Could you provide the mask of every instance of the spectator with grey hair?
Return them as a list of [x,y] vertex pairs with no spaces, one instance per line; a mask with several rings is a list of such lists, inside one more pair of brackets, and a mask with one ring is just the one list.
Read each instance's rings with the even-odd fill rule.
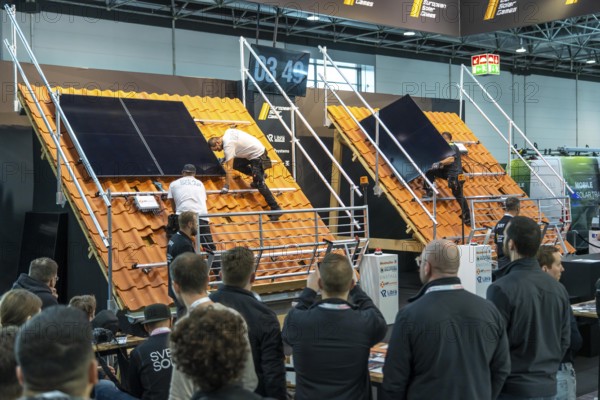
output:
[[14,289],[25,289],[38,296],[42,301],[42,309],[58,304],[57,298],[56,285],[58,281],[58,264],[50,258],[46,257],[42,257],[31,261],[28,274],[21,273],[17,280],[12,287]]
[[93,352],[91,326],[85,313],[75,308],[59,305],[50,308],[32,318],[22,327],[17,336],[15,350],[17,365],[17,376],[22,384],[24,391],[24,399],[29,400],[53,399],[60,400],[75,400],[88,399],[93,385],[98,382],[97,365]]

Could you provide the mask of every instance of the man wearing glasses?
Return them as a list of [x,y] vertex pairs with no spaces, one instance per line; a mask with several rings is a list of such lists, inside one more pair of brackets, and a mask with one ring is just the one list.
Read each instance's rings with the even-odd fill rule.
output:
[[46,257],[34,259],[30,264],[28,274],[22,273],[12,287],[14,289],[18,288],[27,290],[36,295],[42,300],[42,309],[58,304],[57,297],[56,284],[59,278],[57,274],[58,268],[58,264],[50,258]]

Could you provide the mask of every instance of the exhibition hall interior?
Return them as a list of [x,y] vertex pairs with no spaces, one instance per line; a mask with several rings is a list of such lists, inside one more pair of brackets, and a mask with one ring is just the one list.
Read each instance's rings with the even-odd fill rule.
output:
[[[600,286],[600,3],[583,0],[169,0],[4,0],[0,12],[0,76],[3,84],[0,105],[0,371],[0,398],[123,399],[598,399],[600,328],[596,309]],[[48,366],[73,365],[71,375]]]

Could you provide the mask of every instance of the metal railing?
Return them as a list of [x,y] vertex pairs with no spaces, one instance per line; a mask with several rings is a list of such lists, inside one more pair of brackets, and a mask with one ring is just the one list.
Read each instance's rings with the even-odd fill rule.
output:
[[[240,37],[240,57],[243,104],[246,106],[246,92],[245,79],[248,78],[276,116],[291,139],[292,147],[292,177],[296,180],[296,148],[300,149],[306,160],[313,168],[316,173],[342,208],[346,208],[344,203],[328,181],[323,175],[310,156],[296,137],[294,122],[296,117],[301,121],[316,141],[350,186],[350,206],[354,207],[354,194],[363,197],[360,189],[352,180],[314,130],[295,104],[285,92],[271,72],[267,67],[244,37]],[[245,66],[245,49],[247,49],[251,57],[255,58],[256,62],[264,71],[266,75],[277,88],[281,95],[290,106],[292,128],[284,121],[279,112],[269,99],[251,74]]]
[[[15,111],[19,111],[18,101],[18,71],[25,86],[56,147],[57,155],[57,191],[56,198],[57,204],[65,204],[61,184],[61,166],[65,167],[80,197],[96,231],[108,252],[108,308],[113,310],[117,308],[112,295],[112,235],[110,215],[111,211],[111,202],[108,194],[104,190],[93,170],[80,145],[68,120],[60,105],[59,94],[53,91],[16,19],[16,7],[6,4],[5,8],[11,24],[12,32],[12,44],[5,38],[4,43],[13,62],[14,72]],[[79,182],[71,165],[67,162],[67,158],[62,148],[62,137],[60,129],[61,123],[65,126],[70,138],[80,157],[80,161],[97,188],[99,195],[107,208],[107,212],[109,216],[108,227],[108,233],[104,232]],[[18,37],[37,72],[55,108],[55,129],[53,129],[27,76],[17,56],[17,39]]]
[[[525,197],[520,199],[521,209],[527,208],[526,202],[532,203],[538,211],[534,219],[540,226],[544,227],[543,233],[546,234],[550,231],[555,231],[557,241],[565,253],[567,250],[562,233],[562,228],[570,224],[570,199],[567,195],[562,197],[528,198]],[[505,201],[507,197],[520,197],[516,195],[514,196],[500,196],[492,198],[473,198],[469,199],[471,214],[471,232],[468,239],[469,243],[476,238],[481,236],[481,232],[493,228],[497,221],[493,222],[492,226],[489,225],[489,218],[490,214],[495,215],[499,209],[503,209]],[[564,201],[562,209],[557,210],[556,208],[545,206],[544,202],[560,200]],[[546,208],[550,211],[547,213],[543,212]]]
[[[232,248],[240,246],[247,247],[255,253],[256,261],[257,281],[268,280],[298,276],[306,276],[328,252],[339,251],[346,255],[353,266],[358,267],[367,248],[369,240],[368,221],[368,209],[366,205],[348,208],[329,208],[251,212],[215,213],[197,216],[201,219],[211,218],[212,237],[220,237],[220,240],[209,241],[208,235],[197,234],[196,239],[196,252],[206,256],[214,276],[218,276],[222,254]],[[132,267],[147,271],[167,266],[166,261],[162,260],[148,264],[137,264]],[[350,216],[329,217],[331,212],[350,211]],[[283,214],[287,217],[276,222],[269,221],[268,216]],[[235,232],[236,239],[228,239],[228,232]],[[354,221],[361,220],[361,229],[356,229]],[[333,230],[338,230],[335,237],[329,232]],[[210,283],[214,285],[222,282],[215,280]]]
[[[495,132],[501,137],[508,146],[507,172],[510,176],[510,172],[512,155],[516,155],[530,170],[540,181],[545,188],[551,194],[553,198],[558,199],[568,192],[574,193],[562,176],[553,168],[524,133],[508,115],[484,87],[475,77],[464,64],[461,65],[460,82],[457,86],[459,90],[459,117],[463,119],[463,97],[466,97],[492,127]],[[539,175],[513,146],[513,132],[517,132],[536,154],[546,165],[557,179],[558,178],[563,188],[563,193],[555,194]],[[485,113],[464,88],[464,73],[467,73],[482,91],[490,102],[495,106],[506,120],[508,124],[508,133],[506,137]],[[563,203],[558,200],[562,207]]]
[[[321,80],[324,82],[326,89],[330,91],[346,112],[363,133],[366,138],[374,148],[376,152],[375,169],[375,187],[377,191],[379,186],[379,158],[383,159],[389,167],[396,178],[409,192],[413,198],[423,210],[432,222],[433,226],[433,236],[435,239],[437,225],[435,201],[436,197],[439,193],[437,189],[406,151],[379,116],[378,112],[375,111],[358,91],[348,80],[327,52],[327,48],[319,45],[319,49],[323,55],[324,70],[325,74],[318,73]],[[434,204],[433,211],[430,211],[412,189],[383,152],[379,146],[380,126],[410,163],[424,181],[425,185],[432,190]],[[376,126],[375,139],[372,138],[367,131],[353,114],[347,105],[338,95],[335,88],[327,80],[326,73],[328,65],[331,65],[338,73],[358,98],[371,113],[376,121]],[[327,123],[327,117],[328,97],[326,92],[324,97],[325,117],[325,123]]]

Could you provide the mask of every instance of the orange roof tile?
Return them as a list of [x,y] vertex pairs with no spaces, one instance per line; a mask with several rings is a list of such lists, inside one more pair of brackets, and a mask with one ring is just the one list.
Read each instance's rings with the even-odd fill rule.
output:
[[[505,172],[498,162],[460,118],[457,114],[441,112],[424,112],[439,132],[449,131],[457,142],[478,142],[468,147],[469,152],[462,160],[463,168],[467,173],[486,172]],[[409,192],[393,175],[389,166],[380,159],[379,174],[380,182],[388,198],[398,211],[413,232],[413,236],[422,243],[425,244],[433,239],[433,223],[424,211],[412,197]],[[328,106],[328,115],[347,142],[366,168],[374,177],[376,151],[365,135],[348,114],[343,106]],[[498,176],[476,176],[468,178],[464,186],[464,196],[483,196],[496,197],[508,194],[520,195],[523,199],[528,197],[510,176],[505,174]],[[437,231],[437,238],[456,238],[461,237],[460,207],[457,201],[438,201],[436,218],[438,222]],[[505,212],[497,202],[485,205],[479,203],[475,212],[477,226],[494,226]],[[523,201],[520,214],[537,219],[538,209],[533,203]],[[350,111],[358,121],[372,115],[367,108],[357,107],[349,107]],[[441,197],[453,197],[445,182],[437,182]],[[409,184],[415,193],[420,194],[415,181]],[[427,209],[432,213],[432,202],[426,202]],[[465,235],[468,236],[471,229],[465,226]],[[553,240],[551,235],[547,235],[546,240]],[[566,243],[570,251],[575,250]]]
[[[167,268],[150,269],[147,273],[140,269],[131,268],[136,264],[165,262],[167,241],[164,228],[171,210],[170,203],[158,198],[161,213],[140,213],[129,199],[118,197],[112,200],[113,233],[113,281],[116,295],[122,307],[135,311],[155,302],[170,303],[171,299],[167,296]],[[241,120],[251,122],[242,128],[262,141],[268,150],[270,158],[278,161],[268,173],[267,185],[272,188],[290,188],[294,190],[274,194],[283,209],[312,209],[310,202],[290,175],[264,135],[238,99],[182,96],[141,93],[55,88],[62,93],[96,96],[131,97],[142,99],[176,100],[184,103],[193,118],[216,120]],[[285,214],[278,223],[266,223],[263,231],[265,244],[269,246],[286,245],[293,246],[299,243],[311,242],[314,229],[314,215]],[[84,202],[66,168],[63,163],[61,167],[63,187],[68,199],[99,262],[105,273],[108,263],[108,252],[85,207]],[[260,246],[256,232],[259,227],[255,216],[236,218],[246,224],[233,224],[225,217],[211,218],[213,238],[221,247],[231,247],[235,245]],[[81,184],[85,196],[105,233],[108,225],[107,208],[101,198],[97,196],[97,189],[82,165],[78,163],[79,157],[68,135],[64,135],[61,147],[65,153],[68,164],[74,168],[77,181]],[[263,198],[255,191],[239,194],[224,195],[208,194],[209,213],[242,212],[261,212],[266,206]],[[48,159],[56,169],[56,147],[42,118],[26,88],[21,85],[20,92],[25,108],[29,114]],[[161,182],[165,191],[174,178],[101,178],[100,183],[105,191],[109,189],[113,192],[158,191],[152,180]],[[286,266],[288,273],[304,270],[307,263],[292,256],[278,257],[278,268]],[[199,129],[206,138],[221,134],[229,125],[199,125]],[[54,105],[46,100],[40,104],[51,128],[55,130]],[[207,191],[218,190],[222,187],[221,177],[202,178]],[[231,189],[250,189],[250,178],[242,177],[233,180]],[[334,239],[325,225],[319,218],[318,229],[323,238]],[[257,275],[271,275],[275,273],[268,265],[261,265]],[[45,88],[35,87],[34,91],[42,98],[49,99]],[[281,228],[286,228],[287,236],[282,234]],[[301,279],[301,277],[292,277],[286,279]]]

